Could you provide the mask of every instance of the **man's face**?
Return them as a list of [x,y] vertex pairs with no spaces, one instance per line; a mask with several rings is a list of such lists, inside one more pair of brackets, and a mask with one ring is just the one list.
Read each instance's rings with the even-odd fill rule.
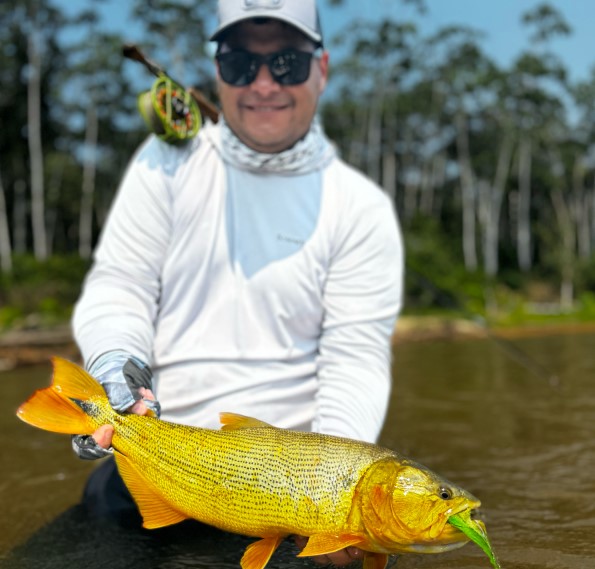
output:
[[[261,66],[255,79],[251,84],[241,87],[235,87],[224,82],[218,74],[217,79],[219,94],[224,117],[230,128],[243,143],[254,150],[265,153],[276,153],[291,147],[307,133],[316,111],[318,100],[326,84],[328,64],[328,56],[325,52],[320,58],[312,58],[310,76],[306,82],[298,85],[288,86],[281,85],[273,79],[266,65]],[[295,29],[274,20],[269,20],[264,23],[255,23],[248,20],[237,25],[229,32],[225,42],[230,49],[242,49],[263,55],[273,53],[286,48],[294,48],[310,52],[314,50],[313,44]]]

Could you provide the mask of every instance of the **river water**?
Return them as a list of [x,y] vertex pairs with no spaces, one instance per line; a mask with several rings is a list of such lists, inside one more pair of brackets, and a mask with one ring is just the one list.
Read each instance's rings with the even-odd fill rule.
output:
[[[395,384],[389,414],[380,442],[419,461],[480,497],[490,539],[504,569],[588,569],[595,566],[595,334],[575,334],[511,340],[518,354],[558,377],[558,383],[524,365],[501,348],[507,346],[488,340],[440,341],[399,344],[395,349]],[[0,373],[0,569],[129,569],[238,568],[243,549],[251,540],[187,522],[161,530],[143,531],[90,521],[76,506],[85,478],[93,465],[76,460],[71,454],[68,437],[42,432],[18,421],[13,413],[34,389],[48,384],[50,366]],[[398,569],[421,568],[489,569],[489,559],[472,543],[446,554],[400,556],[393,563]],[[296,548],[287,541],[272,558],[269,568],[314,568],[312,561],[295,559]]]

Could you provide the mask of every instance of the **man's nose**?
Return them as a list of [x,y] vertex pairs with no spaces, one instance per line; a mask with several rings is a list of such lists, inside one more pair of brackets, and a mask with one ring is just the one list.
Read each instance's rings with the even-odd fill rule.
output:
[[251,85],[252,90],[257,91],[260,95],[265,96],[280,91],[281,87],[279,83],[275,81],[267,65],[262,63],[255,79]]

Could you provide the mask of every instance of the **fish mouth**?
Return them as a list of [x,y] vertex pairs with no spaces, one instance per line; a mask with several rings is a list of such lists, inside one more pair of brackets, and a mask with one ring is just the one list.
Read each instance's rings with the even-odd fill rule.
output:
[[483,515],[480,509],[479,510],[480,504],[479,501],[477,504],[467,505],[463,505],[450,513],[447,521],[450,521],[451,517],[457,515],[463,515],[467,519],[481,521],[479,522],[483,523]]
[[477,545],[486,553],[495,569],[500,569],[500,565],[493,551],[489,541],[485,524],[477,515],[475,510],[466,509],[459,513],[451,515],[447,521],[447,528],[451,527],[465,537],[465,541],[472,541]]
[[481,519],[481,513],[479,507],[481,503],[478,501],[474,503],[464,503],[450,511],[440,534],[440,540],[447,544],[452,544],[453,548],[462,546],[471,539],[458,527],[462,524],[453,524],[452,520],[456,521],[460,517],[470,524],[479,524],[485,528]]

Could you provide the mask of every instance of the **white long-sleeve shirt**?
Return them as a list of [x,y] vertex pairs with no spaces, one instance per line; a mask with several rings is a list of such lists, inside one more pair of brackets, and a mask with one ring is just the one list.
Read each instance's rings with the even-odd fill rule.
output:
[[155,390],[162,407],[162,418],[179,423],[217,428],[219,411],[228,411],[256,417],[275,425],[374,441],[382,428],[390,387],[390,339],[400,306],[402,290],[403,256],[400,235],[390,201],[376,185],[335,157],[324,168],[298,174],[261,174],[222,161],[219,126],[208,124],[194,141],[184,148],[170,146],[153,137],[145,143],[130,164],[113,205],[72,320],[76,338],[87,365],[107,350],[125,350],[150,364],[155,374]]

